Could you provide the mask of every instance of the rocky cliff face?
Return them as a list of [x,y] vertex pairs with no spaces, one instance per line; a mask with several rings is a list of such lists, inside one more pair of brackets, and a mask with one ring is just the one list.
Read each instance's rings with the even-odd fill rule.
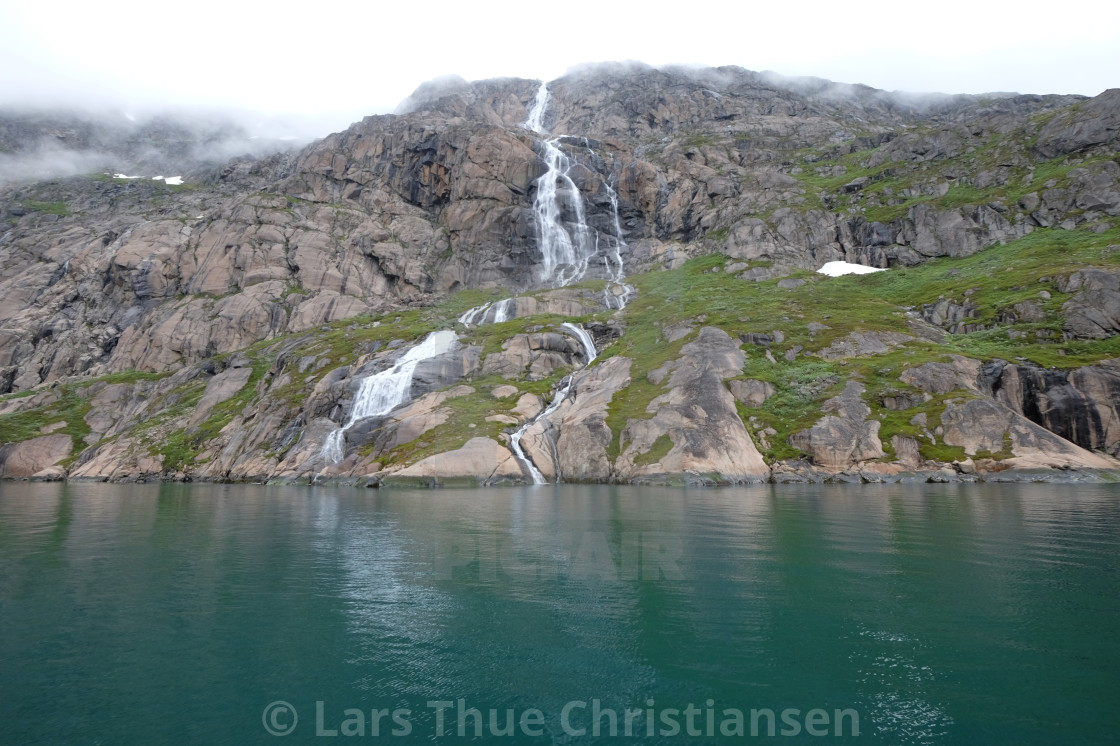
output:
[[[882,480],[920,472],[944,480],[1032,468],[1114,469],[1118,452],[1116,334],[1120,327],[1120,96],[949,96],[924,99],[813,80],[784,80],[739,69],[691,70],[607,65],[548,83],[538,131],[523,125],[541,100],[540,83],[516,79],[422,86],[398,115],[370,117],[295,154],[231,161],[181,186],[100,176],[10,184],[0,199],[0,438],[2,475],[136,478],[528,481],[533,468],[547,480],[731,482],[831,478]],[[341,459],[327,458],[322,444],[348,417],[370,374],[392,367],[427,331],[456,329],[456,350],[417,364],[403,404],[346,429]],[[837,259],[889,270],[872,276],[827,278],[812,271]],[[577,246],[561,270],[547,271],[557,241]],[[598,356],[589,366],[585,343],[565,321],[589,330]]]

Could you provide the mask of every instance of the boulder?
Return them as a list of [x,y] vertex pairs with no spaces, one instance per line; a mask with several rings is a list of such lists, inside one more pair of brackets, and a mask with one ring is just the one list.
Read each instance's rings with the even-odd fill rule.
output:
[[830,345],[818,351],[814,354],[827,360],[834,360],[852,357],[884,353],[895,347],[914,340],[912,336],[895,332],[852,332],[847,336],[837,340]]
[[478,437],[471,439],[460,449],[430,456],[410,466],[386,476],[386,480],[394,479],[421,480],[463,480],[479,486],[524,481],[520,465],[509,449],[488,438]]
[[1109,289],[1083,291],[1061,306],[1065,315],[1064,330],[1074,337],[1082,338],[1103,339],[1113,336],[1120,331],[1120,291]]
[[976,383],[980,370],[980,362],[959,356],[953,356],[953,363],[929,363],[903,370],[900,376],[900,380],[928,394],[945,394],[960,390],[972,391],[976,389]]
[[774,385],[766,381],[749,379],[747,380],[733,380],[728,383],[728,387],[735,399],[749,407],[759,407],[771,396],[776,392]]
[[516,379],[527,373],[529,380],[540,380],[549,376],[558,369],[572,366],[584,354],[578,340],[563,334],[547,332],[531,334],[518,334],[506,341],[501,352],[492,353],[484,358],[481,370],[483,375],[496,375],[509,379]]
[[871,410],[862,398],[865,387],[856,381],[848,381],[842,393],[826,401],[822,407],[822,411],[835,413],[822,418],[810,428],[791,435],[788,441],[791,445],[810,455],[814,464],[830,469],[845,469],[866,461],[881,458],[885,455],[878,434],[880,423],[875,419],[868,420]]
[[73,441],[70,435],[62,434],[52,434],[15,443],[10,443],[0,447],[0,478],[29,478],[55,465],[70,456],[73,448]]
[[216,405],[232,398],[245,386],[252,374],[252,369],[248,367],[237,367],[228,369],[214,376],[208,383],[205,391],[188,422],[188,426],[195,426],[207,419]]

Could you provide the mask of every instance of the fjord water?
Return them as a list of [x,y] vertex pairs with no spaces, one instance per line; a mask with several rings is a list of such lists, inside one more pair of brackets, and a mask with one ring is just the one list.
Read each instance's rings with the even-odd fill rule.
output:
[[[282,742],[320,742],[317,730],[345,734],[346,709],[360,709],[370,739],[371,709],[407,710],[408,736],[393,736],[391,715],[383,716],[379,739],[399,743],[471,740],[474,719],[466,718],[466,738],[457,737],[457,701],[504,726],[507,712],[542,711],[541,735],[494,736],[485,721],[481,743],[659,743],[740,741],[718,735],[724,709],[749,711],[774,710],[798,709],[801,726],[810,710],[858,712],[859,743],[1114,743],[1120,720],[1120,490],[1113,486],[762,486],[746,489],[679,490],[665,488],[557,486],[497,490],[431,491],[203,485],[144,486],[0,483],[0,743],[276,743],[265,726],[296,727]],[[683,714],[675,716],[681,733],[648,735],[641,715],[629,739],[622,734],[624,710],[684,711],[690,702],[701,710],[694,727],[706,731],[705,710],[715,711],[716,735],[689,738]],[[594,699],[618,714],[618,736],[590,735]],[[451,701],[439,739],[432,701]],[[782,742],[820,741],[803,730]],[[271,713],[265,709],[280,700],[295,709]]]

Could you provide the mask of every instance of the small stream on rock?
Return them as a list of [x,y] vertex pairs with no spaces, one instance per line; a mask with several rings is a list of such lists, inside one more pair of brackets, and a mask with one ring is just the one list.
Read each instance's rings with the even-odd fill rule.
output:
[[[511,447],[515,455],[530,474],[534,484],[543,484],[547,483],[540,471],[524,451],[520,444],[522,438],[531,426],[542,420],[546,421],[567,398],[573,385],[575,372],[562,380],[550,404],[535,417],[530,419],[511,435]],[[597,355],[593,339],[585,329],[578,325],[566,322],[561,325],[574,334],[580,342],[587,358],[584,369],[591,365]],[[560,467],[554,439],[548,438],[552,449],[557,481],[560,482]]]

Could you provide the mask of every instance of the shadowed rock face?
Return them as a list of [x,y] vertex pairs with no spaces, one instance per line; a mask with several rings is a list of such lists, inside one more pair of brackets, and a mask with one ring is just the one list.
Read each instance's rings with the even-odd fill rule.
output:
[[1120,141],[1120,89],[1113,88],[1086,102],[1068,117],[1059,116],[1052,119],[1042,128],[1034,148],[1041,155],[1048,158],[1096,147],[1109,146],[1115,147]]
[[1089,366],[1070,371],[1050,370],[1037,367],[996,362],[982,367],[980,385],[999,401],[1041,426],[1061,437],[1084,448],[1104,451],[1116,456],[1120,450],[1120,366]]

